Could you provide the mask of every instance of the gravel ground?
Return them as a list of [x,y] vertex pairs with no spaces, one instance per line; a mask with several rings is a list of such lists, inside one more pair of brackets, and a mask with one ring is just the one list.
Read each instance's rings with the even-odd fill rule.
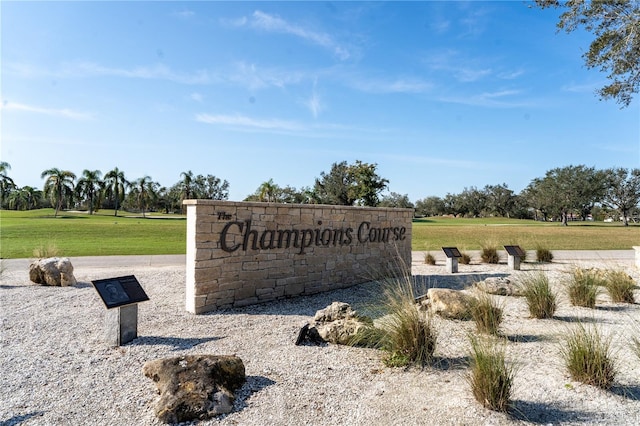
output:
[[[244,361],[248,382],[239,390],[233,413],[197,423],[203,425],[450,425],[571,424],[640,425],[640,361],[630,349],[631,335],[640,336],[640,305],[614,304],[604,294],[599,297],[596,309],[572,307],[562,295],[555,318],[548,320],[530,319],[523,298],[501,297],[505,314],[502,330],[508,340],[507,355],[517,368],[513,396],[514,408],[510,414],[487,411],[474,400],[467,381],[468,333],[474,330],[473,323],[435,319],[438,332],[437,362],[433,367],[401,369],[384,367],[378,350],[337,346],[294,346],[299,328],[332,301],[346,301],[362,311],[380,291],[378,284],[370,283],[318,295],[294,298],[273,303],[195,316],[184,311],[185,274],[183,265],[128,265],[122,261],[111,267],[77,266],[87,264],[78,259],[75,272],[78,283],[75,287],[56,288],[31,285],[23,262],[5,263],[0,290],[1,348],[0,425],[157,425],[153,409],[157,398],[154,383],[142,375],[142,365],[148,360],[185,354],[236,354]],[[602,252],[573,259],[569,255],[543,266],[523,263],[520,271],[510,271],[506,263],[459,265],[459,274],[447,274],[443,257],[435,267],[422,264],[424,253],[414,252],[412,274],[425,276],[431,286],[460,288],[485,276],[516,276],[541,268],[547,272],[559,293],[563,277],[574,266],[623,269],[639,282],[640,273],[633,263],[633,254],[626,252],[621,257]],[[605,334],[612,337],[619,374],[614,388],[608,392],[570,380],[559,355],[562,336],[578,321],[599,326]],[[104,306],[90,283],[95,279],[134,274],[152,299],[139,305],[138,338],[122,347],[110,348],[104,342]]]

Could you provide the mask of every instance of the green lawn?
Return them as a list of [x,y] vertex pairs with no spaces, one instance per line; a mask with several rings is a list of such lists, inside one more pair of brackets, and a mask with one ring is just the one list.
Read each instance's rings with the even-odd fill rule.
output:
[[631,224],[627,227],[622,226],[621,222],[614,223],[594,222],[569,222],[569,226],[563,226],[558,222],[537,222],[537,221],[499,218],[475,219],[435,218],[416,219],[413,224],[412,249],[421,251],[438,250],[443,246],[456,246],[462,250],[478,250],[484,245],[494,245],[499,248],[504,245],[520,245],[523,249],[532,250],[540,247],[552,250],[596,250],[629,249],[640,244],[640,224]]
[[156,214],[144,218],[120,212],[116,218],[113,211],[102,211],[90,216],[86,213],[76,213],[62,212],[55,218],[53,209],[45,209],[22,212],[0,210],[0,257],[5,258],[27,258],[34,257],[34,250],[43,247],[55,247],[59,256],[139,255],[170,254],[182,254],[186,252],[186,217],[179,215],[164,215]]
[[[171,214],[154,214],[144,218],[121,211],[116,218],[113,211],[101,211],[96,214],[61,212],[56,219],[51,209],[22,212],[0,210],[0,258],[35,258],[34,250],[52,247],[56,250],[54,255],[66,256],[184,254],[186,250],[186,220],[184,216]],[[616,249],[629,249],[640,244],[640,224],[624,227],[619,223],[571,222],[567,228],[557,223],[547,223],[499,218],[478,219],[429,218],[414,220],[412,248],[419,251],[438,250],[443,246],[456,246],[462,250],[479,250],[483,245],[492,244],[499,248],[506,244],[516,244],[526,249],[534,249],[540,246],[551,250]]]

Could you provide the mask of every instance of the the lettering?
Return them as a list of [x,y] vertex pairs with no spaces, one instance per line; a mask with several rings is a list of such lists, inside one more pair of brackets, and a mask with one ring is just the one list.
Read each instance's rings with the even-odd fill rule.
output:
[[[356,231],[352,227],[340,228],[322,227],[322,221],[317,222],[318,228],[263,230],[252,229],[252,220],[232,221],[225,224],[220,234],[220,246],[223,251],[231,253],[236,251],[285,249],[296,248],[299,254],[304,254],[310,247],[345,246],[351,245],[355,242],[362,244],[380,243],[385,244],[395,241],[402,241],[406,239],[406,227],[389,227],[375,226],[370,222],[364,221],[359,224]],[[221,218],[224,212],[219,212],[217,217]]]

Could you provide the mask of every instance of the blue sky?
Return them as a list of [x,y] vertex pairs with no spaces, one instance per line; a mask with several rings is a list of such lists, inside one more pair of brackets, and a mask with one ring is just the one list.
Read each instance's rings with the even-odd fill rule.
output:
[[19,186],[42,187],[41,171],[54,167],[81,174],[84,169],[108,171],[118,166],[130,181],[147,175],[165,187],[175,184],[183,171],[215,175],[230,182],[230,200],[242,200],[270,177],[280,186],[312,186],[315,178],[337,161],[377,163],[379,175],[389,180],[389,191],[407,195],[412,200],[504,183],[517,193],[551,168],[583,164],[601,169],[611,167],[640,167],[640,101],[636,98],[626,110],[612,101],[600,101],[593,92],[607,82],[605,73],[584,68],[582,56],[593,37],[581,30],[570,34],[556,32],[558,10],[540,10],[523,1],[419,2],[23,2],[1,2],[1,160],[11,164],[10,175]]

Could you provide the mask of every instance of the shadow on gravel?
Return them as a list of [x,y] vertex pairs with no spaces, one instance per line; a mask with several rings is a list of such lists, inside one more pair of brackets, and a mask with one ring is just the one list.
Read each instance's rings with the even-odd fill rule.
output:
[[589,323],[601,323],[605,320],[586,316],[554,316],[553,319],[564,322],[573,323],[580,323],[584,324]]
[[237,391],[236,398],[234,402],[234,412],[242,411],[247,405],[246,401],[254,394],[272,385],[276,384],[276,382],[264,376],[247,376],[245,384]]
[[513,335],[507,335],[503,336],[510,342],[515,343],[528,343],[539,342],[547,340],[550,340],[550,338],[545,336],[537,335],[533,335],[515,334]]
[[609,391],[614,394],[633,401],[640,401],[640,385],[628,386],[614,385]]
[[456,357],[439,357],[435,356],[433,361],[432,366],[435,370],[445,371],[456,370],[462,370],[467,368],[470,364],[470,359],[468,356]]
[[191,349],[196,346],[203,343],[219,340],[220,338],[216,337],[206,338],[182,338],[172,337],[150,336],[140,336],[126,345],[147,345],[151,346],[158,345],[172,346],[174,351]]
[[41,416],[46,412],[42,411],[37,411],[22,415],[14,416],[6,420],[0,420],[0,426],[14,426],[19,424],[33,417]]
[[567,422],[575,423],[582,422],[589,422],[594,420],[589,412],[573,410],[562,409],[548,403],[526,401],[520,400],[516,400],[512,402],[512,408],[509,415],[514,419],[529,422],[535,424],[561,424]]

